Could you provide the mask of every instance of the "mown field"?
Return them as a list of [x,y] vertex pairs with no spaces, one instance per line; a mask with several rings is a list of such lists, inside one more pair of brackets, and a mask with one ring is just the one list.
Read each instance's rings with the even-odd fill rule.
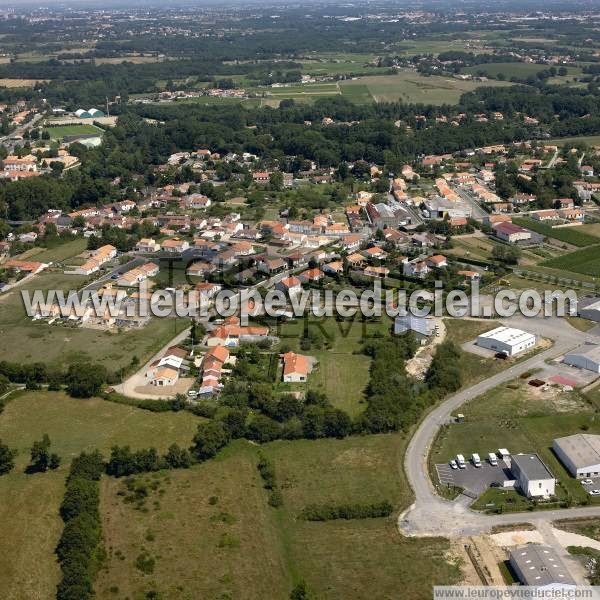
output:
[[[157,492],[151,492],[142,511],[122,501],[123,482],[105,479],[101,491],[108,558],[98,578],[97,595],[100,599],[119,597],[136,598],[153,591],[167,598],[260,598],[287,599],[295,582],[304,580],[317,599],[364,598],[371,594],[376,580],[378,598],[394,598],[402,587],[402,598],[429,598],[432,584],[458,581],[458,567],[445,561],[448,543],[440,539],[403,539],[396,530],[395,518],[321,522],[307,522],[297,517],[308,503],[366,503],[388,500],[399,510],[410,502],[410,496],[400,465],[406,439],[399,434],[331,440],[275,442],[260,448],[273,463],[283,498],[283,507],[271,508],[257,470],[258,449],[245,442],[236,442],[213,460],[186,471],[173,472],[158,480]],[[140,554],[154,559],[153,572],[145,574],[135,564]]]
[[[41,392],[21,392],[10,400],[0,417],[0,439],[18,452],[15,470],[0,478],[0,596],[5,600],[45,599],[54,597],[59,575],[54,550],[62,529],[62,523],[58,511],[64,492],[64,483],[71,459],[82,451],[98,448],[107,456],[113,444],[130,444],[132,448],[143,448],[153,445],[163,451],[173,442],[188,445],[201,419],[187,413],[169,413],[157,414],[97,399],[72,399],[61,393]],[[29,450],[33,442],[40,439],[45,432],[50,436],[53,451],[58,453],[63,462],[57,471],[30,475],[23,472],[29,461]]]
[[102,129],[97,127],[92,124],[73,124],[69,125],[61,125],[46,127],[44,131],[48,132],[51,138],[55,140],[61,139],[66,136],[77,135],[86,135],[90,134],[95,135],[102,135],[103,131]]
[[481,73],[489,77],[496,77],[500,74],[504,74],[507,80],[513,77],[524,79],[541,71],[547,69],[547,65],[540,65],[532,63],[508,62],[506,63],[492,63],[482,64],[465,67],[460,72],[476,75]]

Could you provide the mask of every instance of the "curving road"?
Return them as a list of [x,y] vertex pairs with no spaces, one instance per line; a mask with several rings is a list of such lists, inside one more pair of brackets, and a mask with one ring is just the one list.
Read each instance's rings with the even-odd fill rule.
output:
[[441,535],[447,537],[460,537],[489,532],[494,525],[526,522],[537,523],[547,523],[560,518],[588,516],[600,516],[600,506],[544,511],[495,515],[485,515],[471,510],[468,505],[473,501],[463,495],[453,501],[443,499],[435,491],[428,474],[428,455],[439,428],[449,421],[451,414],[462,405],[504,382],[514,379],[526,371],[543,366],[546,360],[558,357],[585,341],[599,341],[598,337],[573,329],[565,319],[551,317],[529,319],[521,316],[502,320],[503,324],[521,328],[555,340],[555,346],[449,397],[428,414],[419,425],[408,446],[404,463],[404,468],[415,497],[413,505],[398,517],[398,527],[402,534],[413,536]]

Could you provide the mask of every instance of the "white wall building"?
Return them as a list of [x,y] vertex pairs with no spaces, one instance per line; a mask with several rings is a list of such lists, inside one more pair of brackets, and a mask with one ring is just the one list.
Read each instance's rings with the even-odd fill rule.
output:
[[553,442],[553,450],[559,459],[572,476],[579,478],[586,478],[600,476],[600,435],[584,434],[577,434],[555,439]]
[[523,494],[529,498],[550,497],[555,495],[555,479],[553,475],[537,454],[518,454],[511,456],[511,471]]
[[502,326],[478,336],[476,343],[480,347],[499,352],[503,352],[509,356],[513,356],[519,353],[532,348],[536,346],[536,335],[514,328]]

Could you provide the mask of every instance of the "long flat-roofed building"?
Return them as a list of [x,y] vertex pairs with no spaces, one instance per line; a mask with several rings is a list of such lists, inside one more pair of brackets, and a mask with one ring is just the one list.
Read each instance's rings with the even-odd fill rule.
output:
[[584,434],[574,434],[574,435],[558,438],[553,441],[553,450],[559,459],[572,476],[579,478],[586,478],[600,475],[600,435]]
[[509,562],[522,585],[544,588],[574,588],[577,584],[561,559],[553,548],[538,544],[528,544],[524,546],[518,547],[510,551]]
[[502,352],[509,356],[513,356],[523,351],[533,348],[536,344],[536,335],[514,328],[501,326],[478,336],[477,343],[478,346],[499,352]]

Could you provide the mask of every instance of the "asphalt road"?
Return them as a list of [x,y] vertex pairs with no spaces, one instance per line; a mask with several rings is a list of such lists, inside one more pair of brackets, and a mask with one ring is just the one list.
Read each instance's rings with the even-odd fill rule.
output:
[[598,337],[574,329],[565,320],[553,317],[529,319],[520,316],[502,320],[503,324],[524,329],[555,340],[553,347],[451,396],[439,405],[424,418],[409,443],[404,461],[404,468],[415,497],[413,505],[398,518],[398,527],[403,534],[417,536],[441,535],[447,537],[460,537],[488,532],[494,525],[524,522],[538,523],[543,522],[547,523],[559,518],[567,518],[583,516],[600,516],[600,506],[586,507],[529,513],[517,513],[497,515],[485,515],[471,510],[468,506],[473,500],[464,496],[450,502],[437,495],[429,478],[428,465],[428,455],[439,428],[450,420],[450,415],[465,403],[506,381],[513,379],[527,371],[545,365],[544,361],[558,356],[586,341],[599,341]]

